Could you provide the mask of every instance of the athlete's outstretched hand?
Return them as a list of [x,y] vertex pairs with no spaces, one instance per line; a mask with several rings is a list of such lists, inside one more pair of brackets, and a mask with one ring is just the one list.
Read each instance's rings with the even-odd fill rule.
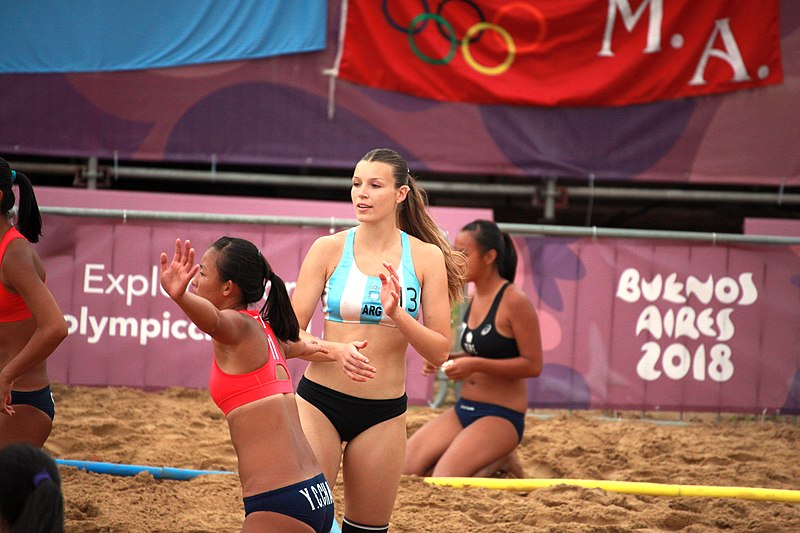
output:
[[174,300],[179,300],[186,291],[188,285],[197,273],[199,269],[199,265],[195,264],[195,250],[191,247],[189,239],[182,244],[180,239],[176,239],[175,250],[171,262],[168,262],[168,258],[166,253],[161,253],[160,259],[161,271],[161,284],[166,293]]
[[289,341],[285,343],[281,343],[284,350],[284,354],[286,358],[302,357],[306,357],[318,354],[327,355],[329,352],[328,348],[316,339],[312,338],[296,341]]

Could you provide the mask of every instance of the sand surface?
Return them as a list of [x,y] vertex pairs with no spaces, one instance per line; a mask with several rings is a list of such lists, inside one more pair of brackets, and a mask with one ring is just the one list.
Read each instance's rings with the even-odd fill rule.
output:
[[[644,416],[640,413],[605,419],[606,412],[535,412],[529,417],[520,451],[526,477],[584,479],[800,490],[800,428],[796,419],[787,416],[775,419],[735,415],[683,415],[661,413]],[[476,488],[460,489],[431,485],[418,478],[403,477],[389,531],[400,532],[499,532],[754,531],[759,532],[800,531],[800,503],[746,500],[741,498],[648,496],[561,485],[522,492]],[[53,456],[65,459],[209,470],[235,470],[236,462],[224,418],[204,390],[176,389],[151,392],[122,388],[70,387],[54,384],[57,414],[54,429],[45,447]],[[68,532],[198,532],[239,531],[244,514],[237,475],[204,475],[188,481],[159,480],[146,473],[128,477],[92,473],[61,465]],[[409,434],[440,411],[425,407],[411,407],[408,419]],[[341,521],[341,485],[336,486],[337,519]]]

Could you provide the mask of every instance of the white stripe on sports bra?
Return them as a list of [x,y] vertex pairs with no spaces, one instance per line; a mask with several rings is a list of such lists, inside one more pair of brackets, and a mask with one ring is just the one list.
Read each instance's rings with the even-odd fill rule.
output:
[[[348,230],[341,258],[333,273],[327,281],[322,295],[323,319],[337,322],[371,324],[377,324],[396,327],[389,317],[384,315],[380,299],[381,281],[377,276],[368,276],[359,270],[354,259],[353,246],[356,228]],[[421,289],[414,268],[408,235],[401,231],[401,264],[397,270],[401,289],[401,306],[414,318],[418,318]]]

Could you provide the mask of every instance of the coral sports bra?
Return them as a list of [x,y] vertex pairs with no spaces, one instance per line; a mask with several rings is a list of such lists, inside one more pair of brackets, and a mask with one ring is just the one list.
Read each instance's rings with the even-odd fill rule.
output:
[[[293,386],[284,357],[279,348],[277,339],[269,324],[263,321],[262,317],[254,310],[244,310],[239,312],[249,315],[261,323],[268,340],[269,350],[269,356],[264,365],[254,371],[244,374],[227,374],[218,367],[215,358],[212,362],[209,384],[209,391],[212,398],[225,415],[237,408],[260,399],[279,394],[294,393]],[[286,371],[287,379],[277,379],[277,369],[280,365]]]
[[[32,316],[31,312],[20,295],[11,293],[0,282],[0,322],[12,322],[24,320]],[[16,228],[12,227],[5,234],[0,242],[0,266],[8,245],[12,240],[20,238],[26,239]]]

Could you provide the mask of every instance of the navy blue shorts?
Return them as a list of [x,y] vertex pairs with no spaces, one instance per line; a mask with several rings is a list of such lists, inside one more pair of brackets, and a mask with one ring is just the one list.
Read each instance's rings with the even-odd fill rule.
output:
[[11,404],[24,405],[30,405],[40,410],[49,416],[52,422],[55,415],[54,402],[50,385],[35,391],[11,391]]
[[456,403],[455,407],[455,411],[461,424],[465,428],[478,419],[488,416],[496,416],[507,420],[513,424],[518,434],[518,442],[521,442],[523,436],[525,421],[525,414],[505,407],[493,404],[465,400],[460,398]]
[[407,397],[405,393],[400,397],[392,399],[364,399],[345,394],[316,383],[303,376],[300,381],[297,388],[297,394],[322,412],[332,424],[338,433],[342,441],[349,442],[364,431],[380,423],[403,414],[407,409]]
[[253,512],[266,511],[279,513],[299,520],[307,524],[318,533],[329,533],[334,519],[334,499],[333,494],[323,474],[321,473],[313,478],[284,487],[243,498],[246,516]]

